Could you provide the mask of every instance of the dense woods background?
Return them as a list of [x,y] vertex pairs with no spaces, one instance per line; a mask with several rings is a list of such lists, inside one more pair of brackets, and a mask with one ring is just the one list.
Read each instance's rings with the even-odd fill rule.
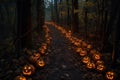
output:
[[[1,72],[4,67],[3,65],[8,66],[8,62],[4,63],[4,60],[8,61],[14,58],[18,58],[21,54],[24,49],[26,48],[31,49],[35,48],[35,41],[36,37],[40,36],[40,42],[44,41],[45,39],[44,34],[45,36],[44,26],[43,28],[44,22],[49,21],[54,22],[59,25],[64,27],[65,29],[70,30],[72,31],[73,35],[80,38],[89,43],[93,45],[94,48],[102,53],[102,54],[110,56],[110,68],[117,70],[115,71],[119,70],[120,65],[120,34],[119,36],[120,28],[120,0],[0,0],[0,65],[2,65],[0,69]],[[119,71],[117,72],[120,73]],[[4,79],[7,80],[9,79]]]

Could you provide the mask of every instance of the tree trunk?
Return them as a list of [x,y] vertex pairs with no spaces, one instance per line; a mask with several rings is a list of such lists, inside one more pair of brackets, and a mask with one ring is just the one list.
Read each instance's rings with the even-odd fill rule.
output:
[[45,10],[44,4],[44,0],[37,0],[37,18],[38,30],[39,33],[42,34],[43,28],[42,26],[44,25],[45,13],[44,9]]
[[54,4],[55,12],[56,17],[55,15],[55,20],[58,24],[59,23],[59,19],[58,8],[58,0],[54,0]]
[[79,8],[78,4],[78,0],[72,0],[72,27],[73,33],[78,33],[79,31],[79,18],[77,10],[78,12],[78,6]]
[[32,28],[31,21],[31,0],[17,0],[17,10],[18,14],[17,12],[18,16],[17,29],[17,45],[16,43],[17,52],[20,53],[21,49],[25,48],[27,48],[25,47],[30,48],[32,44],[32,39],[31,32]]
[[[88,29],[88,10],[85,5],[85,14],[84,18],[85,26],[85,38],[87,41]],[[86,4],[87,2],[89,0],[86,0]]]

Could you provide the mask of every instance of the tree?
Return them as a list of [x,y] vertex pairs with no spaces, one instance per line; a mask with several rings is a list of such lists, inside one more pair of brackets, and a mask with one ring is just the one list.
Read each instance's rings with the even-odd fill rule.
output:
[[42,25],[43,26],[44,25],[45,15],[45,9],[44,0],[37,0],[37,18],[38,28],[38,32],[42,33],[43,29]]
[[77,12],[79,7],[78,4],[78,0],[72,0],[72,29],[74,33],[78,33],[79,31],[79,19],[78,12]]
[[16,43],[17,52],[20,53],[20,50],[27,47],[28,48],[30,48],[32,44],[32,37],[31,32],[32,28],[31,21],[31,0],[17,0],[17,13],[18,17],[17,24],[17,45]]
[[58,24],[59,23],[59,19],[58,6],[58,0],[54,0],[54,4],[55,12],[56,17],[55,15],[55,20]]

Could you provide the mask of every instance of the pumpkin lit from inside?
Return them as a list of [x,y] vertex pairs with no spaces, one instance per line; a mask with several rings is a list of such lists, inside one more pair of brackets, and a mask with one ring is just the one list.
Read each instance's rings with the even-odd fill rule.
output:
[[105,66],[103,64],[99,64],[99,66],[98,64],[96,68],[97,70],[97,71],[101,72],[105,70]]
[[108,71],[106,74],[106,78],[109,80],[114,80],[115,76],[115,73],[112,71]]
[[90,45],[87,45],[87,49],[92,49],[92,45],[88,44]]
[[101,60],[97,60],[99,61],[96,61],[96,65],[103,64],[105,63]]
[[82,58],[82,62],[86,64],[86,63],[90,62],[90,57],[86,56]]
[[39,61],[38,59],[36,63],[38,67],[44,67],[45,65],[45,63],[43,59],[39,59]]
[[82,49],[80,48],[76,48],[76,52],[78,53],[81,52]]
[[97,53],[98,52],[94,49],[93,49],[91,50],[90,51],[91,56],[92,55]]
[[86,48],[87,47],[87,43],[86,42],[82,42],[82,47]]
[[29,64],[24,66],[23,65],[22,73],[25,75],[29,76],[33,74],[35,70],[35,67],[33,65]]
[[40,53],[35,53],[29,57],[29,60],[32,62],[36,62],[40,57]]
[[27,80],[26,77],[22,76],[18,76],[14,79],[17,80]]
[[93,59],[96,60],[100,60],[101,59],[101,55],[99,54],[93,54]]
[[87,66],[88,69],[94,69],[95,68],[95,64],[92,62],[88,62],[86,66]]
[[80,54],[79,52],[80,56],[85,56],[87,53],[87,51],[85,50],[81,50]]

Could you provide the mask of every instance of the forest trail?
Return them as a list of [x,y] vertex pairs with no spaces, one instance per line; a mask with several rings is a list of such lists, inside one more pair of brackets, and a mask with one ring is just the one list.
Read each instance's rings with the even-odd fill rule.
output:
[[97,80],[95,79],[99,80],[103,80],[103,78],[102,74],[99,74],[95,72],[91,71],[90,72],[87,68],[86,70],[85,64],[84,66],[81,62],[81,59],[79,55],[74,52],[76,51],[73,51],[72,46],[69,41],[65,38],[63,34],[59,33],[61,32],[59,31],[54,27],[49,25],[50,32],[50,36],[52,37],[51,47],[50,45],[51,52],[46,56],[46,67],[42,70],[42,74],[40,75],[44,75],[45,80]]

